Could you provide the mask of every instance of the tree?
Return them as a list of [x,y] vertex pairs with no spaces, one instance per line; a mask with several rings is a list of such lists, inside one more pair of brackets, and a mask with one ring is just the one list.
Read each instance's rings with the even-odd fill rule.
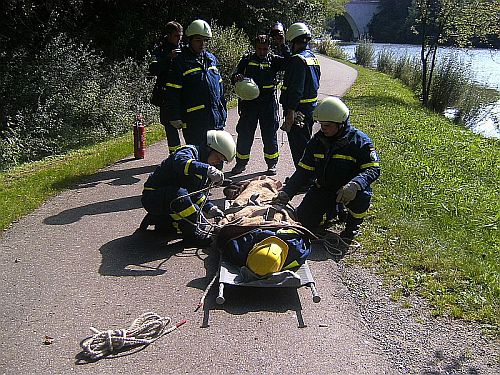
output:
[[412,0],[381,0],[380,5],[380,11],[374,15],[369,25],[369,33],[375,42],[398,43],[413,43],[417,42],[416,36],[411,31],[407,23],[408,13],[408,9],[412,2]]
[[500,34],[500,0],[414,0],[409,10],[409,20],[413,20],[413,31],[420,36],[421,48],[422,76],[421,82],[422,88],[422,99],[425,106],[429,103],[430,88],[435,65],[438,47],[448,44],[453,44],[459,47],[469,47],[475,41],[487,43],[490,38],[497,38]]

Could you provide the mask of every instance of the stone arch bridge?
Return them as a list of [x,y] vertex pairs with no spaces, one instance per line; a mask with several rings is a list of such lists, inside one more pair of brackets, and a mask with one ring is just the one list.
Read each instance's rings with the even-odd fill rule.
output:
[[356,40],[368,33],[368,25],[372,19],[374,15],[380,11],[380,0],[353,0],[345,5],[346,11],[343,16],[345,17],[351,28],[353,32],[353,36]]

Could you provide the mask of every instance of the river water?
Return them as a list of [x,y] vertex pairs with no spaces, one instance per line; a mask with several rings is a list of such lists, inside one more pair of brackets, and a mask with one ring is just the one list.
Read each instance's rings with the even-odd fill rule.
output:
[[[466,64],[472,72],[474,81],[488,87],[500,91],[500,50],[486,49],[460,49],[448,47],[440,47],[438,50],[438,61],[444,58],[452,57],[462,64]],[[500,138],[500,100],[484,109],[480,117],[476,123],[470,126],[471,130],[486,137]],[[384,50],[392,53],[397,57],[406,55],[420,59],[420,46],[416,45],[373,43],[376,57],[380,51]],[[355,61],[354,53],[356,46],[355,44],[347,44],[340,47],[347,53],[349,61]]]

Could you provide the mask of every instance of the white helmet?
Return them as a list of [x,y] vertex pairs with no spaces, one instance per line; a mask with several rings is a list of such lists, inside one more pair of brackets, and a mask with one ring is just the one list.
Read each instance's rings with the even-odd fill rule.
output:
[[212,33],[211,29],[209,25],[206,21],[199,19],[191,22],[191,23],[187,28],[185,33],[187,37],[190,37],[195,35],[199,35],[210,38],[212,37]]
[[307,40],[311,39],[311,35],[312,35],[307,25],[299,22],[300,23],[295,23],[290,26],[286,33],[286,40],[290,42],[299,37],[302,37]]
[[223,130],[209,130],[207,133],[207,146],[220,153],[224,156],[227,162],[231,162],[235,158],[236,152],[236,145],[233,138],[230,133]]
[[235,90],[236,94],[240,99],[245,100],[252,100],[258,97],[260,93],[259,88],[252,78],[245,78],[241,81],[235,83]]
[[327,97],[318,104],[314,110],[313,115],[313,119],[316,121],[321,121],[341,123],[345,122],[349,116],[350,112],[348,107],[337,97]]

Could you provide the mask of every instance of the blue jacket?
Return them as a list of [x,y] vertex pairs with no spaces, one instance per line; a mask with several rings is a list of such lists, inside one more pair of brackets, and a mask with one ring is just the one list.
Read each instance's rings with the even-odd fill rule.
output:
[[319,62],[313,53],[309,49],[305,49],[291,56],[285,71],[283,84],[281,91],[280,102],[285,110],[291,109],[300,111],[304,113],[310,113],[316,105],[317,101],[320,78],[320,69]]
[[[200,160],[207,160],[205,155],[200,155],[200,151],[198,147],[190,145],[186,145],[179,148],[159,165],[153,173],[151,173],[144,185],[144,191],[155,190],[168,186],[180,188],[184,188],[189,192],[193,192],[201,189],[207,186],[208,181],[207,176],[207,172],[209,165]],[[206,198],[203,193],[198,193],[190,197],[192,201],[199,203],[203,202]],[[204,207],[207,210],[214,205],[208,200]]]
[[275,236],[286,242],[288,246],[288,254],[283,269],[289,269],[297,267],[304,264],[311,251],[311,247],[310,240],[302,236],[294,230],[285,228],[276,230],[266,229],[257,229],[229,241],[222,250],[225,258],[233,264],[240,267],[246,265],[247,257],[253,246],[270,236]]
[[165,42],[155,47],[152,53],[154,59],[149,66],[149,74],[157,77],[153,90],[153,94],[151,99],[151,103],[157,106],[161,106],[165,104],[166,87],[167,77],[169,71],[171,67],[171,52],[178,47],[174,45]]
[[283,46],[281,49],[281,55],[277,55],[270,53],[263,59],[259,59],[255,53],[244,55],[238,64],[232,76],[233,83],[235,83],[234,77],[238,74],[241,74],[245,77],[252,78],[258,86],[260,91],[260,96],[251,102],[267,101],[273,96],[276,90],[277,80],[276,76],[279,71],[284,71],[290,55],[289,47]]
[[194,125],[206,130],[213,129],[222,129],[225,125],[227,113],[222,80],[218,67],[218,59],[208,51],[203,51],[200,56],[195,55],[189,47],[183,47],[180,54],[173,60],[172,67],[169,73],[166,85],[168,117],[169,121],[181,120],[189,126]]
[[338,189],[350,181],[358,183],[362,190],[371,190],[370,186],[380,175],[380,167],[379,158],[372,141],[367,135],[347,122],[340,136],[329,139],[319,130],[308,143],[296,170],[283,190],[290,196],[294,196],[310,177],[314,173],[317,186],[336,193]]

